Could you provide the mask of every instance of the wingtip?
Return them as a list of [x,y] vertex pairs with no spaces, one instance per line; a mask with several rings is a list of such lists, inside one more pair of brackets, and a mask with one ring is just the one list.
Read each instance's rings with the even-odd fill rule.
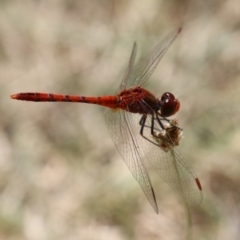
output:
[[154,201],[154,205],[152,205],[156,213],[159,214],[158,206],[157,203],[155,193],[152,187],[151,190],[153,195]]
[[202,187],[200,182],[198,178],[195,178],[196,183],[199,190],[202,191]]

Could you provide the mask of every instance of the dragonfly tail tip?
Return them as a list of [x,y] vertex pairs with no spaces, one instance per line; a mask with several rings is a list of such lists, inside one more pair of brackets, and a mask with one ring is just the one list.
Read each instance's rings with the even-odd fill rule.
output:
[[14,94],[9,97],[12,99],[18,99],[18,94]]

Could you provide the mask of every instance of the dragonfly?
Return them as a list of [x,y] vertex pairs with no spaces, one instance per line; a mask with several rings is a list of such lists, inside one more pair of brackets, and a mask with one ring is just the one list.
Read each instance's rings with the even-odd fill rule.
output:
[[115,95],[95,97],[33,92],[24,92],[11,95],[11,99],[40,102],[70,102],[94,104],[100,105],[106,107],[105,112],[106,123],[111,137],[116,147],[133,176],[139,184],[156,213],[159,212],[155,193],[146,166],[146,161],[149,161],[158,174],[179,194],[190,204],[200,204],[202,201],[202,188],[199,179],[187,164],[182,156],[176,148],[179,143],[181,129],[177,126],[177,121],[169,120],[168,117],[172,116],[180,109],[180,103],[171,92],[164,92],[160,98],[155,97],[151,92],[141,86],[150,78],[162,57],[180,33],[182,29],[181,27],[170,33],[149,52],[136,63],[135,62],[137,51],[137,44],[134,42],[128,65],[120,85]]

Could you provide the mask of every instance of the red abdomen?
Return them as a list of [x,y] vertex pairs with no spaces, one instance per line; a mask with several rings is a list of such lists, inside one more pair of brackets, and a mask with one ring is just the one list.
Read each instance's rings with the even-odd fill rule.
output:
[[45,93],[35,93],[30,92],[26,93],[20,93],[12,95],[11,96],[12,99],[22,100],[26,101],[43,102],[79,102],[84,103],[95,104],[105,106],[111,108],[118,108],[118,101],[116,97],[117,96],[113,96],[93,97],[78,96],[70,95],[57,94]]
[[144,89],[140,87],[136,87],[131,89],[122,91],[116,96],[89,97],[82,96],[66,95],[61,94],[41,93],[35,93],[31,92],[21,93],[15,94],[10,97],[13,99],[40,102],[79,102],[84,103],[95,104],[115,109],[120,108],[126,111],[134,113],[145,114],[151,114],[159,109],[159,100],[154,97],[151,93]]

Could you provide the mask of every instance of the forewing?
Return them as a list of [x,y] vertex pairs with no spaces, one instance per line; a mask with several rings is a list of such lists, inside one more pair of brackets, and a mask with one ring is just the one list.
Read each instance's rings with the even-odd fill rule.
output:
[[142,58],[139,61],[133,68],[130,75],[129,75],[128,79],[125,80],[126,87],[127,89],[135,86],[139,86],[143,84],[151,75],[157,66],[159,62],[167,50],[171,45],[181,31],[181,28],[180,28],[168,34],[158,45],[157,45],[146,55]]
[[136,127],[132,121],[132,114],[119,109],[117,110],[113,110],[109,109],[105,113],[106,120],[110,135],[115,145],[126,164],[134,177],[138,182],[149,201],[156,212],[158,213],[158,208],[156,200],[154,191],[150,180],[145,166],[143,160],[142,154],[136,136],[140,135],[139,134]]
[[[185,198],[188,203],[195,204],[200,204],[202,201],[202,191],[200,183],[196,175],[186,163],[183,158],[177,150],[176,147],[172,147],[168,152],[163,151],[161,148],[153,144],[152,143],[152,147],[145,155],[157,172],[176,192]],[[154,140],[150,132],[150,128],[145,128],[144,135],[150,139]],[[151,125],[150,119],[148,119],[146,125],[149,126]]]
[[137,45],[135,41],[133,47],[130,57],[129,62],[127,68],[125,72],[125,74],[121,83],[120,90],[122,90],[126,89],[126,83],[130,76],[132,71],[132,69],[134,65],[135,60],[137,51]]

